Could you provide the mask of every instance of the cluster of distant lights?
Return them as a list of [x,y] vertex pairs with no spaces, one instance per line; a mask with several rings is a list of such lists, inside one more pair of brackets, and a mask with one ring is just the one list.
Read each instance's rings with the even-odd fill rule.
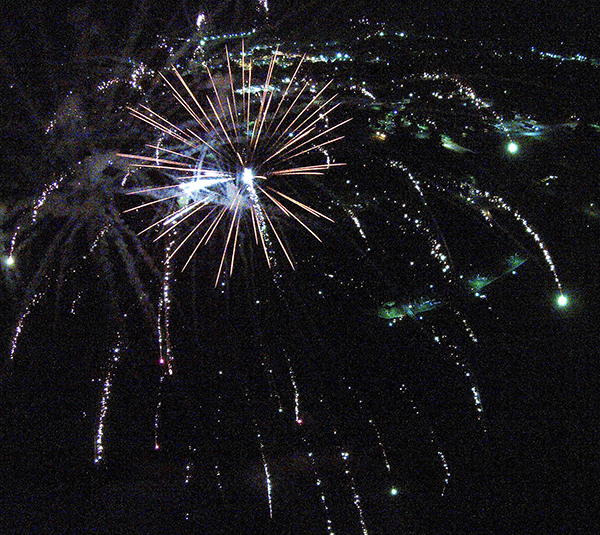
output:
[[[426,72],[418,76],[411,76],[398,81],[397,85],[399,89],[404,88],[406,83],[433,82],[451,81],[456,89],[449,92],[436,89],[425,95],[412,90],[407,97],[397,102],[392,110],[388,112],[385,118],[380,120],[373,137],[381,141],[385,141],[388,135],[394,131],[396,124],[396,117],[400,114],[400,120],[403,126],[410,126],[415,123],[420,131],[415,134],[417,138],[428,138],[430,129],[438,130],[439,126],[429,113],[424,116],[411,106],[416,101],[423,101],[427,104],[427,98],[432,97],[438,100],[445,101],[460,100],[463,106],[471,105],[478,113],[478,117],[483,120],[484,124],[499,130],[507,136],[509,129],[506,121],[498,112],[493,109],[491,102],[477,95],[473,88],[456,76],[451,76],[446,73],[432,73]],[[450,136],[442,135],[445,148],[459,152],[465,152],[469,150],[453,142]],[[362,86],[355,84],[348,89],[364,87],[364,81]],[[469,130],[469,125],[465,125],[465,129]],[[373,95],[372,100],[378,101]]]
[[[476,92],[457,78],[442,74],[426,74],[421,77],[421,80],[432,79],[450,78],[458,84],[459,92],[470,101],[479,110],[488,108],[487,112],[490,116],[487,121],[495,128],[503,132],[508,136],[511,129],[510,122],[506,120],[491,108],[491,104],[477,96]],[[600,61],[580,53],[569,55],[562,55],[554,53],[539,51],[533,46],[531,52],[537,54],[543,59],[551,59],[560,63],[574,61],[589,64],[593,66],[600,66]],[[376,26],[378,30],[368,34],[367,38],[378,37],[407,37],[406,33],[386,29],[387,25],[383,23],[374,23],[365,16],[355,21],[350,21],[359,26]],[[511,139],[506,148],[508,153],[514,155],[519,152],[519,146]],[[520,131],[519,135],[532,136],[538,136],[540,132],[540,126],[534,126],[531,132]],[[386,131],[378,130],[375,134],[375,138],[384,141],[387,136]],[[452,98],[452,94],[445,96],[435,91],[432,96],[439,99]],[[453,145],[446,147],[452,150],[461,149]],[[373,61],[380,61],[379,57],[371,59]],[[518,55],[520,59],[524,59],[522,55]],[[502,55],[495,51],[495,55]],[[429,38],[435,38],[428,35]]]
[[401,30],[387,30],[387,24],[378,21],[374,21],[365,16],[364,16],[356,20],[350,18],[350,23],[358,26],[365,27],[374,26],[374,29],[370,32],[356,37],[356,41],[363,40],[367,40],[375,38],[380,38],[390,36],[404,38],[408,37],[407,31]]
[[574,55],[565,55],[537,50],[535,47],[531,47],[531,52],[538,55],[543,59],[553,60],[559,63],[570,62],[574,62],[587,63],[593,66],[600,66],[600,60],[595,58],[591,58],[585,55],[578,53]]
[[[374,29],[365,35],[357,36],[356,40],[389,37],[397,37],[404,38],[408,37],[408,33],[404,30],[392,29],[391,25],[379,21],[375,21],[364,16],[356,20],[351,19],[350,23],[356,26],[367,27],[373,27]],[[530,49],[531,53],[538,55],[541,59],[552,60],[556,61],[557,63],[572,62],[586,63],[595,67],[600,66],[600,60],[581,53],[569,54],[561,54],[538,50],[534,45]],[[427,34],[418,36],[434,40],[439,39],[447,40],[450,38]],[[510,50],[507,54],[523,59],[523,55]],[[504,55],[497,50],[491,52],[498,57]]]

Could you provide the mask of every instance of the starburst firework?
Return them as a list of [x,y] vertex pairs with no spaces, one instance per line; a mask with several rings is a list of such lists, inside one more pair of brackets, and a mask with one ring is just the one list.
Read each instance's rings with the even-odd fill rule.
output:
[[330,220],[327,216],[270,185],[290,178],[319,176],[329,168],[345,164],[331,162],[327,148],[344,137],[330,135],[349,120],[329,124],[329,116],[340,104],[333,104],[335,96],[325,99],[324,95],[330,83],[317,91],[309,81],[300,82],[298,74],[303,60],[299,62],[282,92],[273,83],[277,60],[282,55],[277,49],[272,55],[263,81],[255,86],[256,70],[248,59],[243,46],[239,59],[239,79],[234,75],[233,56],[225,48],[226,74],[220,77],[207,67],[208,89],[202,96],[178,70],[174,68],[175,83],[162,76],[185,116],[179,125],[146,106],[131,110],[132,115],[154,127],[161,133],[158,143],[147,146],[155,152],[152,156],[121,154],[135,161],[135,167],[159,172],[167,180],[168,184],[134,191],[153,199],[127,211],[158,205],[167,207],[167,213],[141,232],[160,228],[157,239],[173,234],[183,222],[190,225],[173,249],[169,259],[193,238],[196,242],[183,267],[185,269],[202,244],[208,243],[220,228],[224,241],[215,286],[227,265],[231,276],[243,233],[253,234],[255,244],[261,246],[270,267],[274,260],[273,236],[293,268],[292,258],[282,239],[272,215],[290,217],[318,240],[317,234],[302,220],[302,213]]

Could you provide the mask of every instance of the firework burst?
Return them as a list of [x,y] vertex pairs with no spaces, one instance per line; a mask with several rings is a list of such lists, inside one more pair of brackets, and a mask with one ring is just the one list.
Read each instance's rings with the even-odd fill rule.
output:
[[[347,53],[323,49],[305,59],[276,50],[261,57],[265,44],[213,58],[201,31],[164,60],[177,67],[161,77],[131,58],[98,84],[88,101],[70,96],[47,127],[45,149],[51,178],[35,198],[11,210],[0,230],[7,232],[1,246],[5,272],[24,284],[24,300],[9,342],[10,371],[15,375],[34,369],[58,369],[49,359],[19,359],[37,335],[44,311],[56,300],[57,321],[52,340],[66,374],[83,394],[76,407],[68,388],[48,387],[74,406],[72,419],[84,438],[81,458],[92,458],[104,477],[132,446],[141,450],[140,459],[185,464],[159,485],[166,493],[183,492],[182,531],[209,529],[211,515],[227,534],[256,521],[255,530],[331,533],[400,532],[422,500],[455,499],[461,491],[461,458],[494,436],[484,412],[490,389],[478,387],[475,373],[488,358],[485,329],[478,343],[479,325],[494,313],[481,289],[530,259],[546,263],[564,307],[567,302],[546,244],[522,214],[486,186],[481,173],[457,175],[446,151],[468,169],[477,152],[450,141],[459,138],[446,129],[437,147],[417,135],[442,129],[434,123],[436,107],[411,105],[403,94],[377,94],[382,71],[370,81],[371,68],[329,70],[336,81],[316,87],[309,64],[351,60]],[[424,75],[415,79],[415,94],[430,82],[442,106],[445,82],[452,80],[453,94],[490,129],[504,120],[457,77]],[[327,173],[336,163],[329,154],[344,126],[331,86],[349,95],[343,107],[358,101],[353,132],[339,150],[348,167]],[[272,271],[226,283],[245,261],[264,256]],[[474,420],[474,428],[442,422],[456,403],[472,404],[459,412]],[[414,144],[393,132],[415,115],[421,122]],[[293,226],[306,241],[296,262],[287,241]],[[147,253],[138,235],[153,235],[160,252]],[[218,290],[204,284],[203,263]],[[108,500],[99,500],[92,523],[101,515]],[[50,436],[54,429],[44,420],[40,436]],[[286,260],[297,272],[281,277]],[[153,139],[145,150],[137,150],[142,139]],[[130,460],[131,470],[148,472]],[[106,497],[116,496],[112,481]],[[327,188],[318,178],[328,173]]]
[[172,233],[185,222],[192,228],[182,233],[169,258],[175,255],[189,241],[196,242],[184,265],[185,269],[200,247],[210,241],[219,229],[224,238],[215,287],[226,269],[231,276],[242,235],[253,235],[255,244],[263,249],[269,267],[274,262],[275,241],[292,267],[294,263],[277,227],[274,217],[283,216],[296,222],[318,240],[317,234],[301,219],[305,214],[330,220],[327,216],[272,186],[290,179],[319,176],[332,167],[345,164],[332,162],[327,149],[344,136],[332,134],[349,120],[330,124],[329,117],[339,104],[333,104],[335,96],[325,99],[324,95],[330,83],[317,91],[309,81],[301,81],[298,75],[303,59],[298,64],[283,90],[274,85],[274,72],[281,54],[277,48],[271,57],[262,82],[255,82],[260,76],[242,47],[239,62],[239,76],[234,75],[234,57],[225,49],[226,75],[214,74],[207,66],[208,88],[202,96],[178,70],[174,69],[174,82],[163,76],[172,96],[184,113],[184,121],[178,125],[145,105],[131,111],[132,115],[157,129],[161,133],[159,143],[147,146],[155,153],[151,156],[121,154],[134,161],[137,168],[157,171],[166,178],[168,184],[133,191],[152,199],[127,211],[133,211],[152,206],[166,206],[166,214],[141,232],[158,229],[157,240]]

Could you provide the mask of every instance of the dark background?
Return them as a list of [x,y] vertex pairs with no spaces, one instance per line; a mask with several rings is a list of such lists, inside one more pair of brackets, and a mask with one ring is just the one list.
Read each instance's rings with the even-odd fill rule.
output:
[[[495,304],[501,321],[482,328],[489,354],[479,355],[478,372],[490,421],[490,439],[461,444],[461,418],[452,421],[454,409],[465,400],[451,400],[445,408],[438,408],[436,425],[447,433],[450,450],[459,453],[457,491],[445,506],[414,500],[412,516],[414,532],[484,533],[553,532],[556,528],[571,532],[592,533],[590,518],[598,487],[594,472],[597,468],[598,434],[594,405],[597,385],[598,285],[597,227],[591,227],[578,216],[558,208],[545,212],[544,236],[553,246],[554,257],[576,298],[576,309],[564,317],[538,304],[543,297],[535,291],[537,273],[527,271],[520,287],[509,287],[513,297],[508,304],[497,294]],[[36,142],[29,129],[42,126],[69,85],[73,56],[113,51],[138,30],[151,37],[157,31],[188,31],[194,24],[197,4],[165,2],[75,2],[67,7],[36,1],[6,7],[2,21],[0,63],[4,84],[15,84],[18,91],[3,92],[3,107],[18,105],[23,124],[16,124],[14,113],[1,134],[4,148],[16,144],[18,151]],[[364,15],[382,20],[392,20],[418,33],[455,38],[497,40],[524,47],[547,47],[549,51],[573,51],[593,55],[600,50],[598,37],[599,9],[579,2],[496,2],[493,7],[471,2],[404,2],[375,7],[369,2],[283,2],[271,3],[270,25],[274,31],[313,31],[325,36],[331,31],[338,32],[347,19]],[[20,411],[31,394],[43,415],[49,404],[70,404],[64,395],[85,395],[69,389],[69,373],[60,384],[48,377],[46,369],[20,369],[26,378],[4,383],[3,471],[12,493],[0,505],[12,532],[53,532],[50,526],[60,524],[62,505],[83,499],[90,507],[99,506],[112,487],[115,502],[127,494],[127,484],[118,481],[119,463],[103,480],[80,458],[82,447],[71,445],[70,429],[61,426],[60,408],[51,413],[57,432],[41,441],[42,432],[32,404],[27,415]],[[142,458],[135,474],[143,473],[146,465],[155,478],[153,500],[164,504],[175,462]],[[14,173],[19,167],[3,149],[2,193],[35,187],[35,177]],[[215,9],[215,23],[245,27],[251,18],[244,3],[222,2]],[[40,339],[29,339],[29,353],[52,344],[40,328]],[[135,515],[143,516],[144,496],[131,498]],[[131,407],[136,395],[144,399],[144,384],[132,382]],[[129,460],[134,444],[124,447],[122,459]],[[477,435],[472,422],[464,434],[472,439]],[[12,317],[12,307],[4,303],[5,318]],[[165,522],[158,505],[156,523]],[[3,322],[4,333],[10,333],[9,321]],[[81,327],[71,326],[76,335]],[[68,348],[74,356],[78,348]],[[127,371],[135,379],[136,370]]]

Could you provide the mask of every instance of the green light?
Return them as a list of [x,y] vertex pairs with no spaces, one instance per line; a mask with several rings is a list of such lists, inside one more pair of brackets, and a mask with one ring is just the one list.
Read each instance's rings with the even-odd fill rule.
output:
[[507,145],[507,149],[509,153],[514,154],[518,151],[519,148],[517,143],[513,142],[511,142]]
[[392,496],[396,496],[398,493],[398,489],[394,487],[390,490],[390,493]]
[[561,294],[557,299],[557,305],[562,308],[562,307],[566,307],[568,304],[568,297],[563,294]]

